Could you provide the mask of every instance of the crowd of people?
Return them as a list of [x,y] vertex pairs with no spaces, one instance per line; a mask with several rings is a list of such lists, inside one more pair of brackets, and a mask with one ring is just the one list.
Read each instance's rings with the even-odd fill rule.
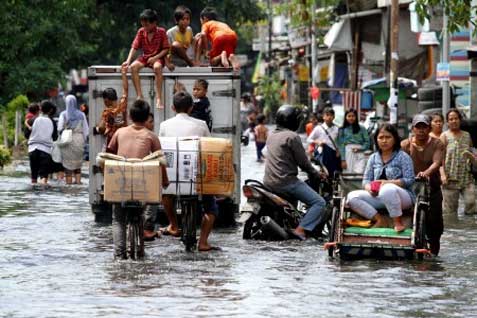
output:
[[[57,110],[56,106],[51,102],[47,100],[43,101],[39,105],[35,103],[30,104],[25,118],[25,122],[24,135],[27,140],[31,174],[31,184],[37,184],[39,180],[41,184],[47,185],[50,177],[54,174],[56,174],[57,179],[61,181],[65,178],[66,184],[81,184],[81,166],[85,158],[85,151],[87,151],[87,143],[89,132],[88,120],[86,115],[87,107],[84,103],[82,106],[83,112],[78,106],[76,97],[72,95],[68,95],[65,99],[66,105],[66,110],[60,113],[57,122],[55,116]],[[61,144],[61,138],[66,129],[71,132],[69,141]],[[53,154],[56,150],[57,154]]]
[[[443,229],[443,214],[456,214],[460,195],[464,198],[465,214],[474,214],[476,209],[474,179],[469,166],[477,160],[469,133],[461,129],[462,115],[457,109],[450,109],[445,118],[439,113],[429,116],[417,114],[412,121],[412,134],[402,141],[394,125],[382,124],[371,138],[365,128],[360,125],[357,110],[346,110],[341,128],[335,124],[335,113],[332,107],[326,107],[320,115],[312,114],[306,128],[308,148],[303,149],[301,139],[295,131],[298,127],[298,110],[291,106],[281,106],[276,115],[277,128],[270,134],[266,125],[266,118],[254,104],[250,94],[243,94],[240,106],[242,135],[252,136],[255,142],[257,162],[265,162],[264,185],[281,193],[295,197],[309,206],[308,212],[294,231],[295,236],[303,240],[323,218],[325,202],[311,187],[297,178],[298,166],[316,178],[323,178],[313,168],[309,159],[322,162],[331,177],[338,171],[363,175],[363,189],[348,193],[347,203],[351,209],[363,218],[372,220],[376,227],[385,226],[386,222],[378,210],[386,207],[396,232],[403,232],[407,226],[402,222],[403,211],[411,209],[416,199],[413,186],[416,177],[428,179],[431,187],[431,207],[426,226],[432,254],[438,255]],[[190,24],[192,12],[184,6],[178,6],[173,14],[177,25],[167,31],[157,26],[158,19],[155,10],[146,9],[140,16],[141,26],[134,39],[128,56],[121,68],[123,90],[120,100],[112,87],[103,90],[104,109],[100,122],[94,123],[93,134],[104,136],[103,150],[130,158],[140,159],[161,148],[159,137],[153,133],[154,117],[149,104],[144,100],[139,79],[139,71],[144,67],[152,68],[156,76],[157,95],[155,107],[162,108],[162,68],[166,65],[172,72],[176,65],[194,67],[202,64],[202,59],[207,53],[211,66],[239,67],[234,53],[238,37],[229,26],[217,20],[217,14],[213,8],[206,8],[200,13],[201,31],[194,36]],[[75,96],[69,95],[65,98],[66,110],[60,113],[57,124],[53,118],[56,111],[55,105],[48,101],[30,105],[25,120],[25,135],[28,139],[28,148],[31,171],[31,182],[47,184],[50,174],[55,173],[68,184],[81,183],[81,167],[89,133],[86,105],[79,107]],[[196,79],[191,96],[180,83],[176,83],[173,105],[176,116],[161,123],[158,136],[169,137],[198,136],[211,136],[213,122],[209,101],[207,97],[208,83],[203,79]],[[174,197],[165,195],[163,204],[170,224],[156,233],[151,225],[152,216],[150,207],[146,208],[145,239],[153,239],[160,235],[181,236],[174,209]],[[207,241],[218,213],[218,207],[214,196],[203,196],[204,212],[198,251],[208,251],[218,249]],[[116,205],[113,209],[113,236],[116,257],[125,259],[125,209]],[[130,70],[137,96],[128,113],[128,70]],[[163,188],[168,186],[167,172],[163,169]],[[135,55],[140,49],[143,53],[134,61]],[[449,130],[443,131],[444,118]],[[262,150],[267,146],[266,161]]]
[[[347,204],[351,210],[365,219],[371,220],[374,227],[389,227],[389,221],[377,211],[387,209],[396,232],[403,232],[407,226],[402,222],[403,211],[412,209],[416,199],[414,184],[417,177],[429,180],[430,190],[430,207],[426,222],[426,234],[429,241],[431,254],[438,255],[440,247],[440,238],[444,230],[443,215],[457,215],[460,195],[464,200],[464,214],[476,214],[474,179],[471,168],[477,161],[477,156],[469,133],[461,129],[463,117],[457,109],[450,109],[445,116],[448,130],[443,131],[444,116],[439,112],[430,116],[419,114],[413,117],[411,134],[406,139],[401,139],[395,126],[383,123],[373,135],[369,136],[367,130],[359,124],[356,110],[345,111],[343,126],[339,127],[334,123],[334,110],[328,107],[319,115],[312,115],[306,127],[308,147],[306,151],[312,160],[320,161],[327,169],[330,177],[337,171],[363,175],[363,189],[350,192],[347,197]],[[310,167],[302,159],[305,149],[293,145],[300,142],[297,134],[292,131],[298,127],[291,127],[295,119],[281,120],[282,117],[293,118],[293,106],[282,106],[277,113],[277,129],[271,133],[267,146],[267,154],[266,171],[264,183],[279,193],[294,197],[304,202],[309,206],[315,221],[324,213],[320,198],[312,188],[297,179],[297,166],[308,172]],[[302,226],[294,230],[297,236],[301,237],[306,234]]]

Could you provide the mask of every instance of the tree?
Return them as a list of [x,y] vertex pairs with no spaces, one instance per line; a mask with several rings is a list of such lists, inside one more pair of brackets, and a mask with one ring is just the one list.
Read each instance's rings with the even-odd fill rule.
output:
[[293,27],[311,27],[312,19],[312,11],[313,7],[316,9],[321,8],[321,10],[317,10],[314,17],[315,23],[315,27],[318,29],[330,26],[335,18],[334,10],[340,1],[338,0],[291,0],[281,4],[276,7],[278,13],[286,15],[290,17],[290,22]]
[[[448,28],[449,34],[460,30],[459,29],[468,27],[469,23],[477,27],[476,21],[472,19],[473,16],[477,16],[477,7],[472,6],[471,0],[416,0],[416,10],[422,23],[425,18],[429,18],[429,13],[428,8],[442,8],[448,17]],[[476,32],[477,28],[473,30]]]
[[43,1],[12,0],[0,2],[0,9],[2,16],[0,23],[0,54],[2,58],[0,62],[0,105],[22,93],[34,98],[42,96],[47,89],[57,85],[64,77],[64,71],[70,62],[95,49],[81,41],[83,29],[87,29],[89,21],[88,16],[92,15],[94,8],[91,1],[72,0],[66,1],[45,0]]
[[0,11],[2,15],[0,22],[0,81],[0,105],[4,105],[17,95],[24,94],[34,101],[43,98],[49,88],[56,86],[58,82],[63,82],[65,74],[72,68],[82,68],[96,64],[118,64],[126,59],[132,41],[139,26],[139,14],[146,8],[155,9],[160,15],[159,26],[170,27],[174,24],[173,15],[176,6],[182,4],[188,6],[193,11],[192,27],[196,33],[200,28],[199,13],[206,5],[215,6],[221,18],[235,29],[249,21],[255,21],[264,16],[257,2],[252,0],[234,1],[230,0],[168,1],[146,0],[142,1],[102,0],[5,0],[0,2]]

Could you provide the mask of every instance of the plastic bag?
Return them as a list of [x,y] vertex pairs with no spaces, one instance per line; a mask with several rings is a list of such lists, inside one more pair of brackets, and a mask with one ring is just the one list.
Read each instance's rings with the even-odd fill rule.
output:
[[51,157],[53,161],[57,163],[61,163],[62,161],[61,149],[60,148],[58,144],[58,142],[54,142],[53,145],[51,153]]
[[60,136],[57,141],[58,146],[63,147],[61,146],[65,146],[71,143],[72,141],[72,130],[70,129],[67,129],[63,130]]

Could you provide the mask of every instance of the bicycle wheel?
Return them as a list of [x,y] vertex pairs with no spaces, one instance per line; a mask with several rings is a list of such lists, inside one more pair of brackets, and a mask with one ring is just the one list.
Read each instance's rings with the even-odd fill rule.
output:
[[191,200],[181,199],[182,215],[182,234],[181,239],[184,245],[187,252],[193,251],[196,247],[197,240],[196,235],[196,221],[197,203],[195,200]]
[[129,218],[128,216],[127,231],[128,253],[130,258],[134,260],[143,258],[145,253],[144,252],[143,224],[142,210],[135,211],[129,211],[130,213]]
[[136,259],[136,241],[137,237],[135,231],[136,233],[136,226],[133,222],[128,222],[127,229],[127,234],[128,250],[128,254],[129,258],[134,259]]

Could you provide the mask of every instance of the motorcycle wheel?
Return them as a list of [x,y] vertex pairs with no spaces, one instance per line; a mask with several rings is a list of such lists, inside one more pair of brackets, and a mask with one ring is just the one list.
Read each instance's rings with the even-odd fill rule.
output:
[[243,230],[243,239],[247,240],[252,239],[252,236],[254,224],[258,223],[258,219],[256,215],[253,215],[245,222]]

